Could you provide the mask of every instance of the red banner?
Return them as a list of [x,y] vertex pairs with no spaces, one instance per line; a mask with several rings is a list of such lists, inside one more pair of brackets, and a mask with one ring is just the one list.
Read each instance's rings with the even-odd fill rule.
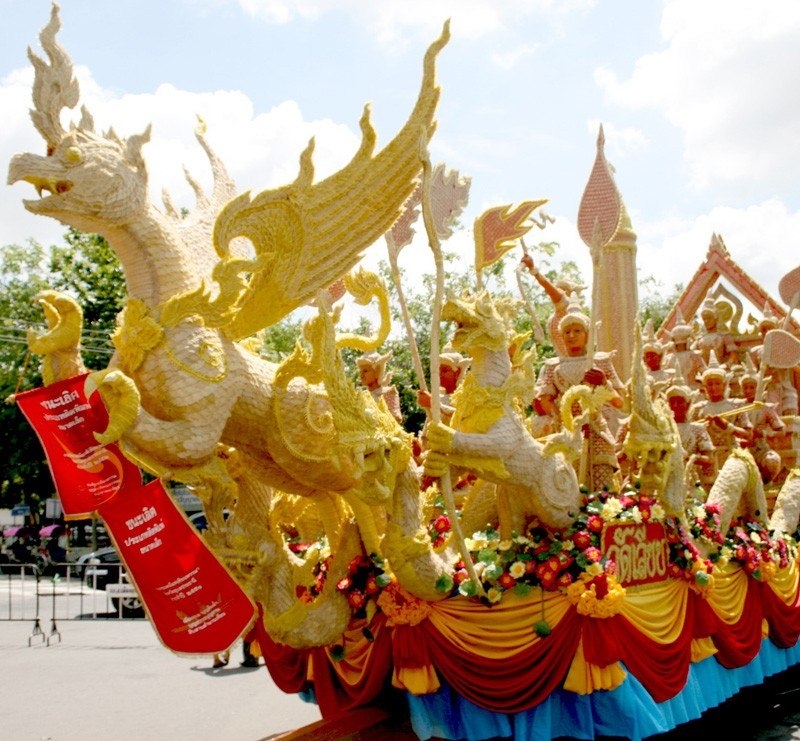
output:
[[137,466],[126,459],[117,445],[99,445],[92,432],[105,430],[109,417],[98,394],[87,400],[84,390],[85,374],[19,394],[14,398],[35,431],[44,449],[65,516],[72,519],[82,516],[88,516],[113,497],[125,486],[135,486],[141,483],[141,475]]
[[661,581],[668,577],[669,547],[665,529],[663,523],[647,522],[642,524],[627,523],[608,525],[604,528],[601,538],[601,549],[605,555],[617,564],[617,578],[622,587]]
[[216,557],[197,531],[178,508],[158,479],[145,486],[132,487],[102,506],[100,513],[145,607],[151,621],[164,645],[175,652],[195,654],[220,652],[231,646],[253,620],[255,608],[248,596]]

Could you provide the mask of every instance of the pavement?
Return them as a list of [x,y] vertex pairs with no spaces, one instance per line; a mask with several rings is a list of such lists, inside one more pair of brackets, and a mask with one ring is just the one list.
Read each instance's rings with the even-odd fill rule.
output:
[[42,620],[40,633],[34,634],[35,621],[0,621],[0,672],[0,738],[16,741],[139,741],[143,739],[254,741],[274,739],[287,732],[320,720],[319,709],[294,695],[287,695],[276,688],[262,663],[258,668],[241,668],[241,643],[234,646],[228,667],[212,670],[212,656],[185,656],[174,654],[162,645],[147,619],[121,620],[97,619],[57,621],[54,634],[52,620]]

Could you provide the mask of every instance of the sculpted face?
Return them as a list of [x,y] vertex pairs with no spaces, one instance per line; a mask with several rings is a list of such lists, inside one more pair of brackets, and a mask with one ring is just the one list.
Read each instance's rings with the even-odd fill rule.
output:
[[688,400],[678,395],[669,397],[668,403],[676,422],[681,423],[686,421],[689,405]]
[[588,333],[586,329],[583,325],[576,322],[568,323],[563,329],[562,333],[565,345],[570,356],[579,356],[585,354],[588,337]]
[[717,318],[715,313],[711,311],[702,311],[701,316],[705,329],[710,332],[715,330],[717,325]]
[[368,389],[372,390],[378,388],[379,384],[379,381],[377,373],[374,367],[365,365],[359,368],[359,375],[360,383]]
[[726,385],[724,379],[715,375],[706,378],[703,384],[707,398],[713,402],[720,401],[724,398],[724,394]]
[[662,356],[657,352],[652,350],[648,350],[643,353],[643,360],[648,369],[653,371],[660,370]]
[[741,384],[742,391],[747,401],[752,403],[755,399],[756,392],[757,386],[757,382],[753,379],[747,378],[742,381]]
[[439,378],[440,376],[440,384],[447,394],[451,394],[455,391],[458,381],[460,373],[460,370],[449,365],[443,365],[440,365]]

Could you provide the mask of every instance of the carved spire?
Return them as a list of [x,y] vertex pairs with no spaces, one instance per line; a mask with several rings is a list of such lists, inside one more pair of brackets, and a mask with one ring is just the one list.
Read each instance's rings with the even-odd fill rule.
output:
[[[599,129],[595,162],[581,199],[578,214],[578,230],[582,240],[591,248],[600,247],[611,239],[618,227],[621,210],[621,200],[613,178],[613,169],[606,159],[604,151],[604,134],[602,124]],[[599,228],[600,245],[595,245],[596,237],[595,230]]]
[[30,111],[33,124],[48,144],[48,155],[52,152],[66,133],[60,121],[60,115],[63,108],[75,108],[79,99],[79,85],[74,77],[71,59],[55,38],[61,27],[58,4],[53,3],[50,20],[40,33],[40,42],[50,61],[49,65],[28,47],[28,57],[34,67],[35,73],[33,89],[33,100],[35,108]]

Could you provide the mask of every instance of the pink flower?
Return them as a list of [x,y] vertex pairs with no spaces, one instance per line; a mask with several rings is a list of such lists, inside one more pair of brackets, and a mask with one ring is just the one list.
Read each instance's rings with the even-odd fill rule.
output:
[[557,582],[557,586],[564,588],[568,587],[573,581],[572,575],[567,571],[565,571],[558,577]]
[[603,519],[598,515],[592,515],[588,518],[587,525],[588,529],[593,532],[598,533],[602,531],[604,523]]
[[599,562],[602,558],[602,554],[600,550],[596,547],[592,546],[585,550],[585,555],[588,560],[592,562]]

